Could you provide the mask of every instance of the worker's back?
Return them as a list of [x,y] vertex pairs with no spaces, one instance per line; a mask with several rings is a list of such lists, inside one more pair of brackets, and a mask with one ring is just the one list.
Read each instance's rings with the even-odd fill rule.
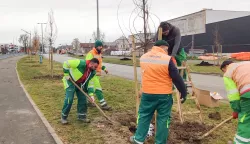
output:
[[240,93],[244,93],[244,91],[250,89],[250,62],[240,62],[238,63],[233,63],[228,66],[228,69],[224,76],[232,78],[232,80],[236,83],[237,87],[240,92]]
[[154,94],[172,94],[172,79],[170,78],[168,68],[171,57],[162,49],[159,47],[154,46],[150,51],[145,54],[140,58],[140,62],[142,77],[142,89],[143,93]]

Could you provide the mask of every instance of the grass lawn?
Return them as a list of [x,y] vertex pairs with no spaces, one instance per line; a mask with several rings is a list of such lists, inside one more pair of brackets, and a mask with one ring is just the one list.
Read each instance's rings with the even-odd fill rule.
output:
[[[196,64],[189,64],[191,71],[192,72],[198,73],[209,74],[222,74],[221,70],[220,70],[219,66],[196,66]],[[104,55],[103,62],[108,63],[117,64],[126,65],[133,66],[133,62],[132,60],[124,61],[119,59],[121,58],[106,58]],[[81,59],[85,57],[82,56],[72,56],[76,58],[81,58]],[[139,59],[137,59],[137,65],[139,68],[140,64],[139,63]]]
[[[90,124],[83,124],[77,121],[76,110],[76,98],[75,100],[69,116],[70,125],[61,125],[60,120],[60,116],[64,98],[64,92],[61,80],[62,72],[62,64],[58,63],[54,63],[55,70],[54,72],[56,77],[52,78],[49,75],[49,64],[48,60],[44,59],[44,63],[40,65],[37,58],[33,57],[31,62],[28,56],[19,60],[17,69],[22,82],[30,95],[64,143],[69,144],[118,144],[116,143],[124,144],[128,143],[127,139],[131,134],[128,128],[136,122],[135,115],[135,101],[133,88],[134,84],[133,82],[122,78],[111,76],[106,76],[101,78],[105,97],[109,104],[113,107],[113,111],[105,113],[111,117],[111,119],[121,124],[120,126],[114,125],[114,126],[107,124],[106,120],[99,113],[96,108],[89,108],[89,117],[93,122]],[[232,140],[235,133],[237,122],[234,120],[225,124],[211,135],[200,142],[202,143],[209,144],[213,143],[220,144],[225,144],[228,140]],[[202,107],[203,112],[204,126],[213,126],[219,123],[231,115],[231,110],[227,104],[221,104],[221,108],[210,108]],[[188,110],[192,111],[195,110],[195,104],[191,101],[187,101],[183,106],[183,110],[187,111]],[[219,112],[222,118],[221,120],[212,120],[208,118],[208,113]],[[173,111],[173,117],[172,122],[176,124],[179,120],[176,117],[176,107],[174,104]],[[197,121],[199,117],[194,115],[192,116],[185,116],[185,120],[190,121]],[[175,127],[171,127],[170,134],[174,137],[174,131]],[[183,139],[184,143],[189,143],[188,141]],[[192,135],[196,132],[193,132],[189,135]],[[200,135],[205,132],[201,132]],[[196,142],[190,142],[191,144]]]
[[220,67],[218,66],[196,66],[196,64],[189,64],[189,65],[191,72],[206,74],[217,74],[222,75],[223,73],[220,69]]

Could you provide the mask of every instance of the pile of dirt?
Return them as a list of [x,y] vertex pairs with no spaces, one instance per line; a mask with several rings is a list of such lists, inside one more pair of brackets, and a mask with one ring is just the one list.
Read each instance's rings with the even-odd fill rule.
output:
[[63,75],[54,75],[52,79],[51,75],[42,75],[40,76],[36,76],[32,78],[35,79],[40,79],[53,80],[59,80],[63,78]]
[[128,61],[132,59],[129,58],[122,58],[119,60]]
[[[128,143],[129,137],[133,135],[135,133],[136,127],[136,118],[133,111],[128,111],[126,112],[113,112],[111,116],[110,116],[112,120],[116,122],[116,124],[112,125],[108,124],[108,122],[101,117],[97,118],[96,118],[91,122],[92,126],[96,128],[97,127],[99,131],[105,135],[102,136],[104,140],[110,144],[124,143]],[[210,126],[196,122],[185,122],[182,125],[179,121],[178,116],[174,115],[173,116],[172,121],[170,127],[168,140],[168,144],[176,144],[180,143],[191,144],[199,144],[202,142],[196,139],[199,138],[197,137],[201,136],[208,131],[214,127]],[[146,144],[150,144],[154,143],[154,135],[153,137],[149,137],[145,143]]]
[[201,144],[201,141],[197,139],[197,138],[201,136],[208,131],[213,128],[212,126],[208,126],[204,124],[201,124],[197,122],[185,122],[182,124],[179,122],[175,122],[175,120],[172,120],[172,122],[170,126],[169,136],[168,140],[168,144],[184,143],[187,144]]
[[221,120],[221,114],[218,112],[214,112],[216,113],[211,113],[207,116],[211,119],[216,120]]
[[196,66],[213,66],[213,64],[208,63],[210,62],[205,62],[203,60],[200,64],[196,64]]

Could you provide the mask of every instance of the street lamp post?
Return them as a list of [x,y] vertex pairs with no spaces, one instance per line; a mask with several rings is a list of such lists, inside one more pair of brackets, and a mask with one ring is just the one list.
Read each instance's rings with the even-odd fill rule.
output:
[[42,25],[41,26],[42,40],[42,51],[40,52],[44,53],[44,49],[43,38],[43,24],[48,24],[46,23],[36,23],[38,24]]
[[100,40],[100,36],[99,23],[99,0],[97,0],[97,40]]
[[31,39],[31,32],[28,32],[22,29],[21,30],[30,35],[30,51],[31,49],[32,44]]

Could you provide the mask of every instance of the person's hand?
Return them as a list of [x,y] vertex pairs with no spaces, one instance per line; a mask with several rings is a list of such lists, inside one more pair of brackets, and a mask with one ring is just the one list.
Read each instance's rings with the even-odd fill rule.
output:
[[234,119],[237,119],[238,117],[238,113],[237,112],[233,112],[232,115]]
[[186,96],[181,96],[180,98],[181,100],[182,105],[186,100]]
[[176,61],[175,57],[172,57],[172,60],[175,65],[177,65],[177,61]]
[[108,70],[105,70],[105,73],[108,74]]
[[91,102],[94,103],[95,101],[95,100],[94,96],[91,96]]
[[186,97],[182,98],[181,97],[181,101],[182,105],[186,100]]
[[65,78],[66,80],[70,80],[70,76],[65,76]]

